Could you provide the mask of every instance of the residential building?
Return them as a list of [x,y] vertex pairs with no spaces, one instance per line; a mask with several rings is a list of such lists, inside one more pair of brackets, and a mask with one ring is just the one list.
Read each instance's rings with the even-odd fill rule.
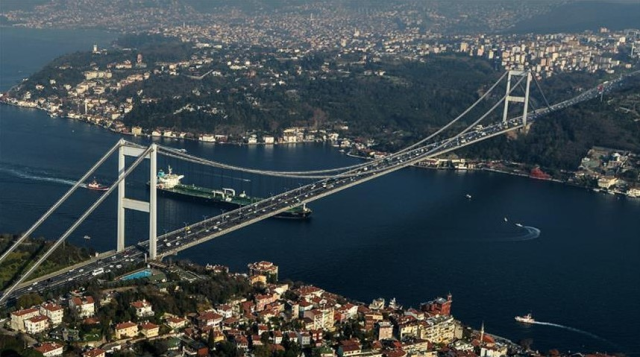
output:
[[83,353],[83,357],[106,357],[106,351],[99,348],[95,348],[87,351]]
[[299,331],[301,332],[297,332],[298,343],[302,346],[307,346],[311,344],[311,336],[309,332],[305,331]]
[[155,324],[148,322],[141,325],[140,331],[145,337],[149,338],[158,336],[159,332],[159,326]]
[[357,339],[352,339],[348,340],[345,340],[340,342],[338,349],[338,355],[343,355],[341,356],[346,357],[360,354],[361,352],[361,345]]
[[248,264],[249,271],[249,275],[252,276],[258,275],[262,275],[266,277],[268,282],[276,282],[278,279],[278,266],[277,266],[270,262],[264,261],[260,261],[262,262],[257,262]]
[[608,176],[602,176],[598,181],[598,187],[608,189],[616,184],[617,184],[618,180],[616,177]]
[[49,325],[49,320],[46,316],[38,315],[28,319],[24,320],[25,332],[29,334],[35,334],[45,332]]
[[151,303],[143,299],[144,300],[132,302],[131,306],[135,309],[137,318],[138,317],[144,317],[153,316],[154,314]]
[[392,339],[393,337],[393,326],[390,322],[386,321],[379,321],[378,324],[378,340]]
[[56,326],[62,323],[62,321],[64,314],[64,310],[62,306],[52,303],[47,303],[40,306],[40,313],[48,318],[51,326]]
[[45,357],[49,357],[60,356],[63,354],[63,345],[58,343],[52,342],[54,343],[44,343],[38,347],[34,347],[34,351],[35,350],[40,353]]
[[433,314],[440,315],[447,315],[447,316],[451,314],[452,296],[451,294],[448,294],[446,299],[439,297],[434,300],[421,304],[421,310],[430,314],[435,315]]
[[183,347],[183,354],[187,356],[189,356],[204,357],[209,356],[209,350],[207,346],[200,342],[195,341],[188,344]]
[[37,308],[30,308],[28,309],[19,310],[11,313],[11,318],[10,327],[14,330],[21,331],[25,332],[25,321],[33,317],[41,315],[40,314]]
[[117,340],[126,338],[135,337],[138,333],[138,328],[137,324],[134,323],[129,321],[130,322],[121,323],[116,325],[115,330],[115,339]]
[[447,344],[452,342],[456,338],[457,322],[451,317],[436,316],[436,317],[429,318],[422,322],[419,335],[419,338],[435,344],[442,343]]
[[312,320],[313,322],[313,329],[324,329],[330,331],[334,331],[334,311],[333,307],[324,307],[322,308],[314,309],[307,311],[305,311],[303,316]]
[[166,317],[166,322],[169,327],[173,329],[179,329],[185,327],[187,324],[187,320],[183,318],[175,317],[168,317],[167,319]]
[[94,300],[92,296],[87,296],[83,297],[74,297],[69,300],[69,305],[70,309],[75,309],[77,312],[79,317],[83,318],[93,316],[95,313],[95,305]]
[[256,303],[255,311],[260,311],[264,310],[266,306],[274,302],[279,298],[279,294],[258,294],[255,298],[255,305]]
[[210,326],[216,329],[220,328],[224,316],[218,314],[211,311],[201,313],[197,318],[198,327],[202,328]]

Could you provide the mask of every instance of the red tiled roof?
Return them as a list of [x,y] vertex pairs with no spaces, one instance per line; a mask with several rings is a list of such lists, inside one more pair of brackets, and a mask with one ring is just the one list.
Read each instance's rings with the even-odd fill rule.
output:
[[63,347],[62,345],[54,342],[55,343],[44,343],[40,346],[35,348],[33,349],[43,354],[46,353],[59,349]]
[[159,326],[150,322],[149,322],[142,324],[141,327],[144,330],[148,330],[158,328]]
[[42,308],[49,311],[58,311],[63,309],[63,307],[57,304],[52,303],[42,304]]
[[95,348],[95,349],[90,350],[83,353],[83,357],[94,357],[99,356],[105,354],[105,350],[103,350],[99,348]]
[[136,301],[131,303],[131,307],[132,306],[139,309],[140,308],[146,307],[151,305],[150,303],[144,300],[140,301]]
[[48,318],[46,316],[38,315],[39,316],[35,316],[27,320],[35,323],[47,320]]
[[124,329],[129,328],[135,326],[136,326],[136,324],[132,322],[125,322],[116,325],[116,330]]
[[39,311],[35,308],[28,308],[30,309],[25,309],[12,312],[12,315],[18,316],[22,316],[28,314],[36,312],[38,312]]

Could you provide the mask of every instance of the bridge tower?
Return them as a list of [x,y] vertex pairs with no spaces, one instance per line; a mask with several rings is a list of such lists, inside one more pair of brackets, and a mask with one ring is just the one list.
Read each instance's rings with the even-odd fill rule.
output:
[[157,144],[151,144],[150,151],[145,158],[150,160],[150,178],[149,180],[150,194],[149,202],[131,199],[126,197],[125,192],[126,177],[125,174],[126,169],[125,158],[127,156],[138,157],[144,153],[146,149],[124,145],[120,145],[118,156],[118,173],[120,181],[118,185],[117,202],[117,251],[120,252],[124,250],[125,246],[125,211],[128,209],[149,213],[149,259],[154,260],[157,254],[157,155],[158,149]]
[[[503,114],[503,122],[506,122],[508,119],[508,110],[510,102],[514,102],[523,103],[524,105],[522,117],[523,119],[523,127],[522,129],[525,134],[527,131],[527,119],[529,99],[530,90],[530,86],[532,78],[530,70],[512,70],[508,72],[507,86],[506,89],[506,96]],[[513,77],[526,77],[526,83],[525,92],[524,96],[515,96],[510,94],[512,90],[511,87],[512,83],[511,82]]]

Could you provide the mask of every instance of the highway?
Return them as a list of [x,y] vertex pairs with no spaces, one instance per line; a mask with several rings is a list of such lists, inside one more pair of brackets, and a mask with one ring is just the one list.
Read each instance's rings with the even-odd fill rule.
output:
[[[426,159],[438,156],[523,127],[522,116],[480,128],[474,124],[456,136],[382,158],[370,161],[356,169],[297,188],[260,201],[222,214],[157,237],[157,256],[161,259],[166,256],[176,254],[181,251],[281,213],[293,207],[308,203],[378,177],[417,163]],[[97,269],[110,270],[119,269],[143,261],[149,242],[143,241],[118,253],[107,254],[99,258],[92,259],[86,266],[73,270],[61,272],[57,275],[37,283],[29,282],[12,292],[8,300],[29,292],[42,292],[48,289],[80,282],[99,277],[93,273]],[[532,123],[539,118],[550,113],[605,94],[621,86],[623,80],[629,76],[640,73],[637,71],[583,92],[577,96],[546,108],[531,112],[527,120]]]

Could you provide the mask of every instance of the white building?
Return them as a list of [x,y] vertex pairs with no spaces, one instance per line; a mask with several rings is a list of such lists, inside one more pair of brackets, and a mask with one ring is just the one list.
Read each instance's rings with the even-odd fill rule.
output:
[[35,348],[33,349],[39,352],[45,357],[50,357],[61,356],[63,353],[63,345],[58,343],[52,342],[54,343],[44,343],[40,346]]
[[137,317],[145,317],[154,315],[154,311],[153,311],[151,303],[150,303],[143,299],[144,300],[132,302],[131,306],[135,308]]
[[62,306],[52,303],[45,303],[40,308],[40,313],[45,316],[50,320],[51,326],[56,326],[62,323],[62,321],[64,314],[64,310]]
[[48,327],[48,323],[49,319],[46,316],[38,315],[24,321],[25,331],[29,334],[36,334],[44,332]]
[[69,307],[76,310],[79,316],[83,318],[93,316],[95,312],[95,305],[93,297],[89,296],[79,298],[81,297],[75,297],[69,300]]
[[41,315],[40,314],[37,308],[32,308],[26,309],[15,311],[11,313],[11,318],[10,327],[14,330],[21,331],[25,332],[25,321],[33,317]]

